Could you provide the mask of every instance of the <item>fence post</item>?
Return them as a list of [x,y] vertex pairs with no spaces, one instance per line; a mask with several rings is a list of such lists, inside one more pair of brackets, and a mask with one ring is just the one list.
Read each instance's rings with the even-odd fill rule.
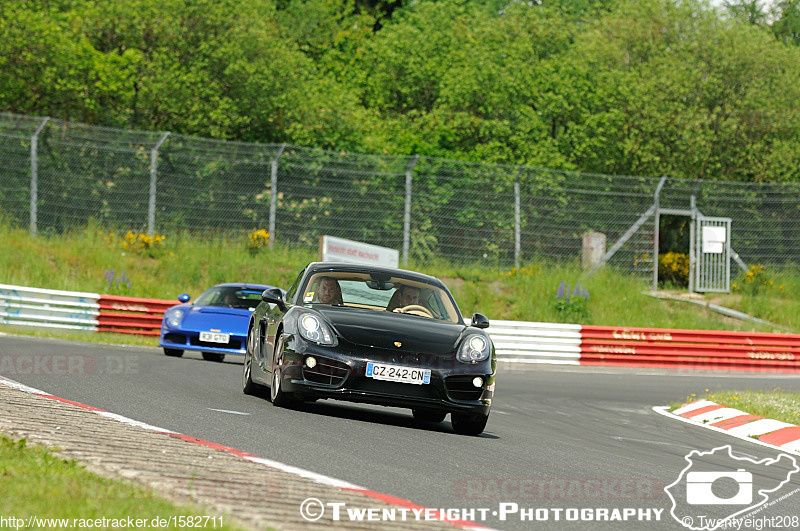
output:
[[406,183],[405,200],[404,223],[403,250],[403,265],[406,266],[408,262],[409,249],[410,243],[410,228],[411,206],[412,181],[413,175],[413,170],[421,156],[417,155],[412,160],[412,161],[406,172]]
[[276,217],[277,195],[277,187],[278,165],[279,159],[285,149],[286,145],[285,143],[281,145],[272,162],[271,167],[270,209],[269,218],[269,225],[268,229],[269,235],[268,245],[269,249],[272,249],[274,244],[274,238]]
[[49,120],[49,117],[45,117],[39,125],[31,138],[31,174],[30,197],[30,233],[35,236],[37,232],[37,212],[38,190],[38,136]]
[[521,241],[521,227],[520,204],[520,180],[524,169],[524,165],[519,171],[514,185],[515,207],[515,268],[520,269]]
[[658,286],[659,247],[660,215],[660,192],[667,178],[666,176],[663,176],[657,186],[654,196],[655,213],[654,230],[654,245],[653,266],[654,270],[653,275],[653,290],[657,292]]
[[161,137],[151,151],[150,182],[149,212],[148,215],[148,235],[152,237],[154,235],[156,200],[157,161],[158,151],[160,147],[170,134],[170,132],[166,132]]

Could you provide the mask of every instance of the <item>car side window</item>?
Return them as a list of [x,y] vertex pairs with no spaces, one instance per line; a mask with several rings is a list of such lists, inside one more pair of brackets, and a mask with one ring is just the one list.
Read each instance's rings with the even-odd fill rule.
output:
[[286,294],[285,300],[288,302],[293,300],[300,284],[301,280],[305,273],[305,268],[297,277],[289,289]]

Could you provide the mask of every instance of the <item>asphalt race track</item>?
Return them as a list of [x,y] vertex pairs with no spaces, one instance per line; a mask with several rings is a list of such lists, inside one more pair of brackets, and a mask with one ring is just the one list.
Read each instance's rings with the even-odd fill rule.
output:
[[[479,438],[454,435],[448,422],[421,426],[406,410],[321,401],[293,411],[274,407],[266,400],[241,393],[241,359],[228,359],[223,363],[208,362],[189,352],[182,358],[168,358],[157,348],[125,347],[0,335],[0,375],[55,395],[116,413],[145,423],[225,445],[437,509],[475,509],[477,523],[500,529],[684,529],[669,513],[673,503],[663,488],[677,480],[687,465],[686,454],[731,445],[734,455],[756,460],[780,456],[776,450],[667,418],[651,408],[684,401],[691,393],[732,389],[780,389],[800,391],[800,376],[767,374],[544,366],[500,367],[495,401],[486,431]],[[752,518],[771,518],[772,528],[789,527],[790,518],[800,513],[800,474],[795,474],[779,492],[793,495],[762,510]],[[622,514],[628,508],[628,521],[587,521],[605,515]],[[650,515],[651,521],[638,521],[638,513]],[[569,515],[581,514],[577,521],[565,521]],[[500,520],[501,504],[508,513]],[[718,470],[730,469],[720,460]]]

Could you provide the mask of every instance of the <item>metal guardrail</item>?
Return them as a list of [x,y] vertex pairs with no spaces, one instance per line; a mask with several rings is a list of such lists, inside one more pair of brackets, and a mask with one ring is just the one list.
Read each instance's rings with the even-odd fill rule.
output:
[[43,289],[0,284],[0,324],[97,331],[99,308],[98,300],[100,295],[92,293],[75,292]]
[[149,299],[106,295],[101,295],[99,300],[100,314],[98,318],[98,331],[107,332],[157,336],[160,332],[164,312],[170,307],[180,303],[176,300]]
[[[495,320],[487,330],[495,345],[498,361],[533,364],[588,365],[758,371],[769,372],[800,372],[800,334],[796,334],[616,327],[517,321]],[[178,302],[170,300],[137,298],[43,289],[0,284],[0,324],[46,327],[158,336],[164,311]]]
[[564,324],[517,321],[493,320],[487,330],[495,346],[498,361],[515,362],[534,364],[538,363],[572,365],[580,365],[581,326],[576,324]]
[[582,326],[581,331],[581,365],[595,365],[730,370],[743,370],[765,372],[800,372],[800,334],[788,334],[722,331],[610,327],[604,326]]

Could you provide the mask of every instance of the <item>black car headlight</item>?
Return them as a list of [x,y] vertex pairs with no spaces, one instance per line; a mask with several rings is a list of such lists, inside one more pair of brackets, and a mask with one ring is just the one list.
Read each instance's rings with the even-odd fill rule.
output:
[[326,345],[331,346],[335,345],[335,337],[326,323],[316,316],[309,313],[306,313],[299,317],[299,324],[298,329],[301,336],[306,339],[321,345]]
[[181,309],[173,309],[167,311],[164,317],[166,323],[169,327],[174,328],[179,327],[181,323],[184,316],[184,311]]
[[491,343],[485,336],[478,334],[469,334],[462,342],[456,356],[459,361],[465,363],[476,363],[484,361],[488,358],[491,352]]

